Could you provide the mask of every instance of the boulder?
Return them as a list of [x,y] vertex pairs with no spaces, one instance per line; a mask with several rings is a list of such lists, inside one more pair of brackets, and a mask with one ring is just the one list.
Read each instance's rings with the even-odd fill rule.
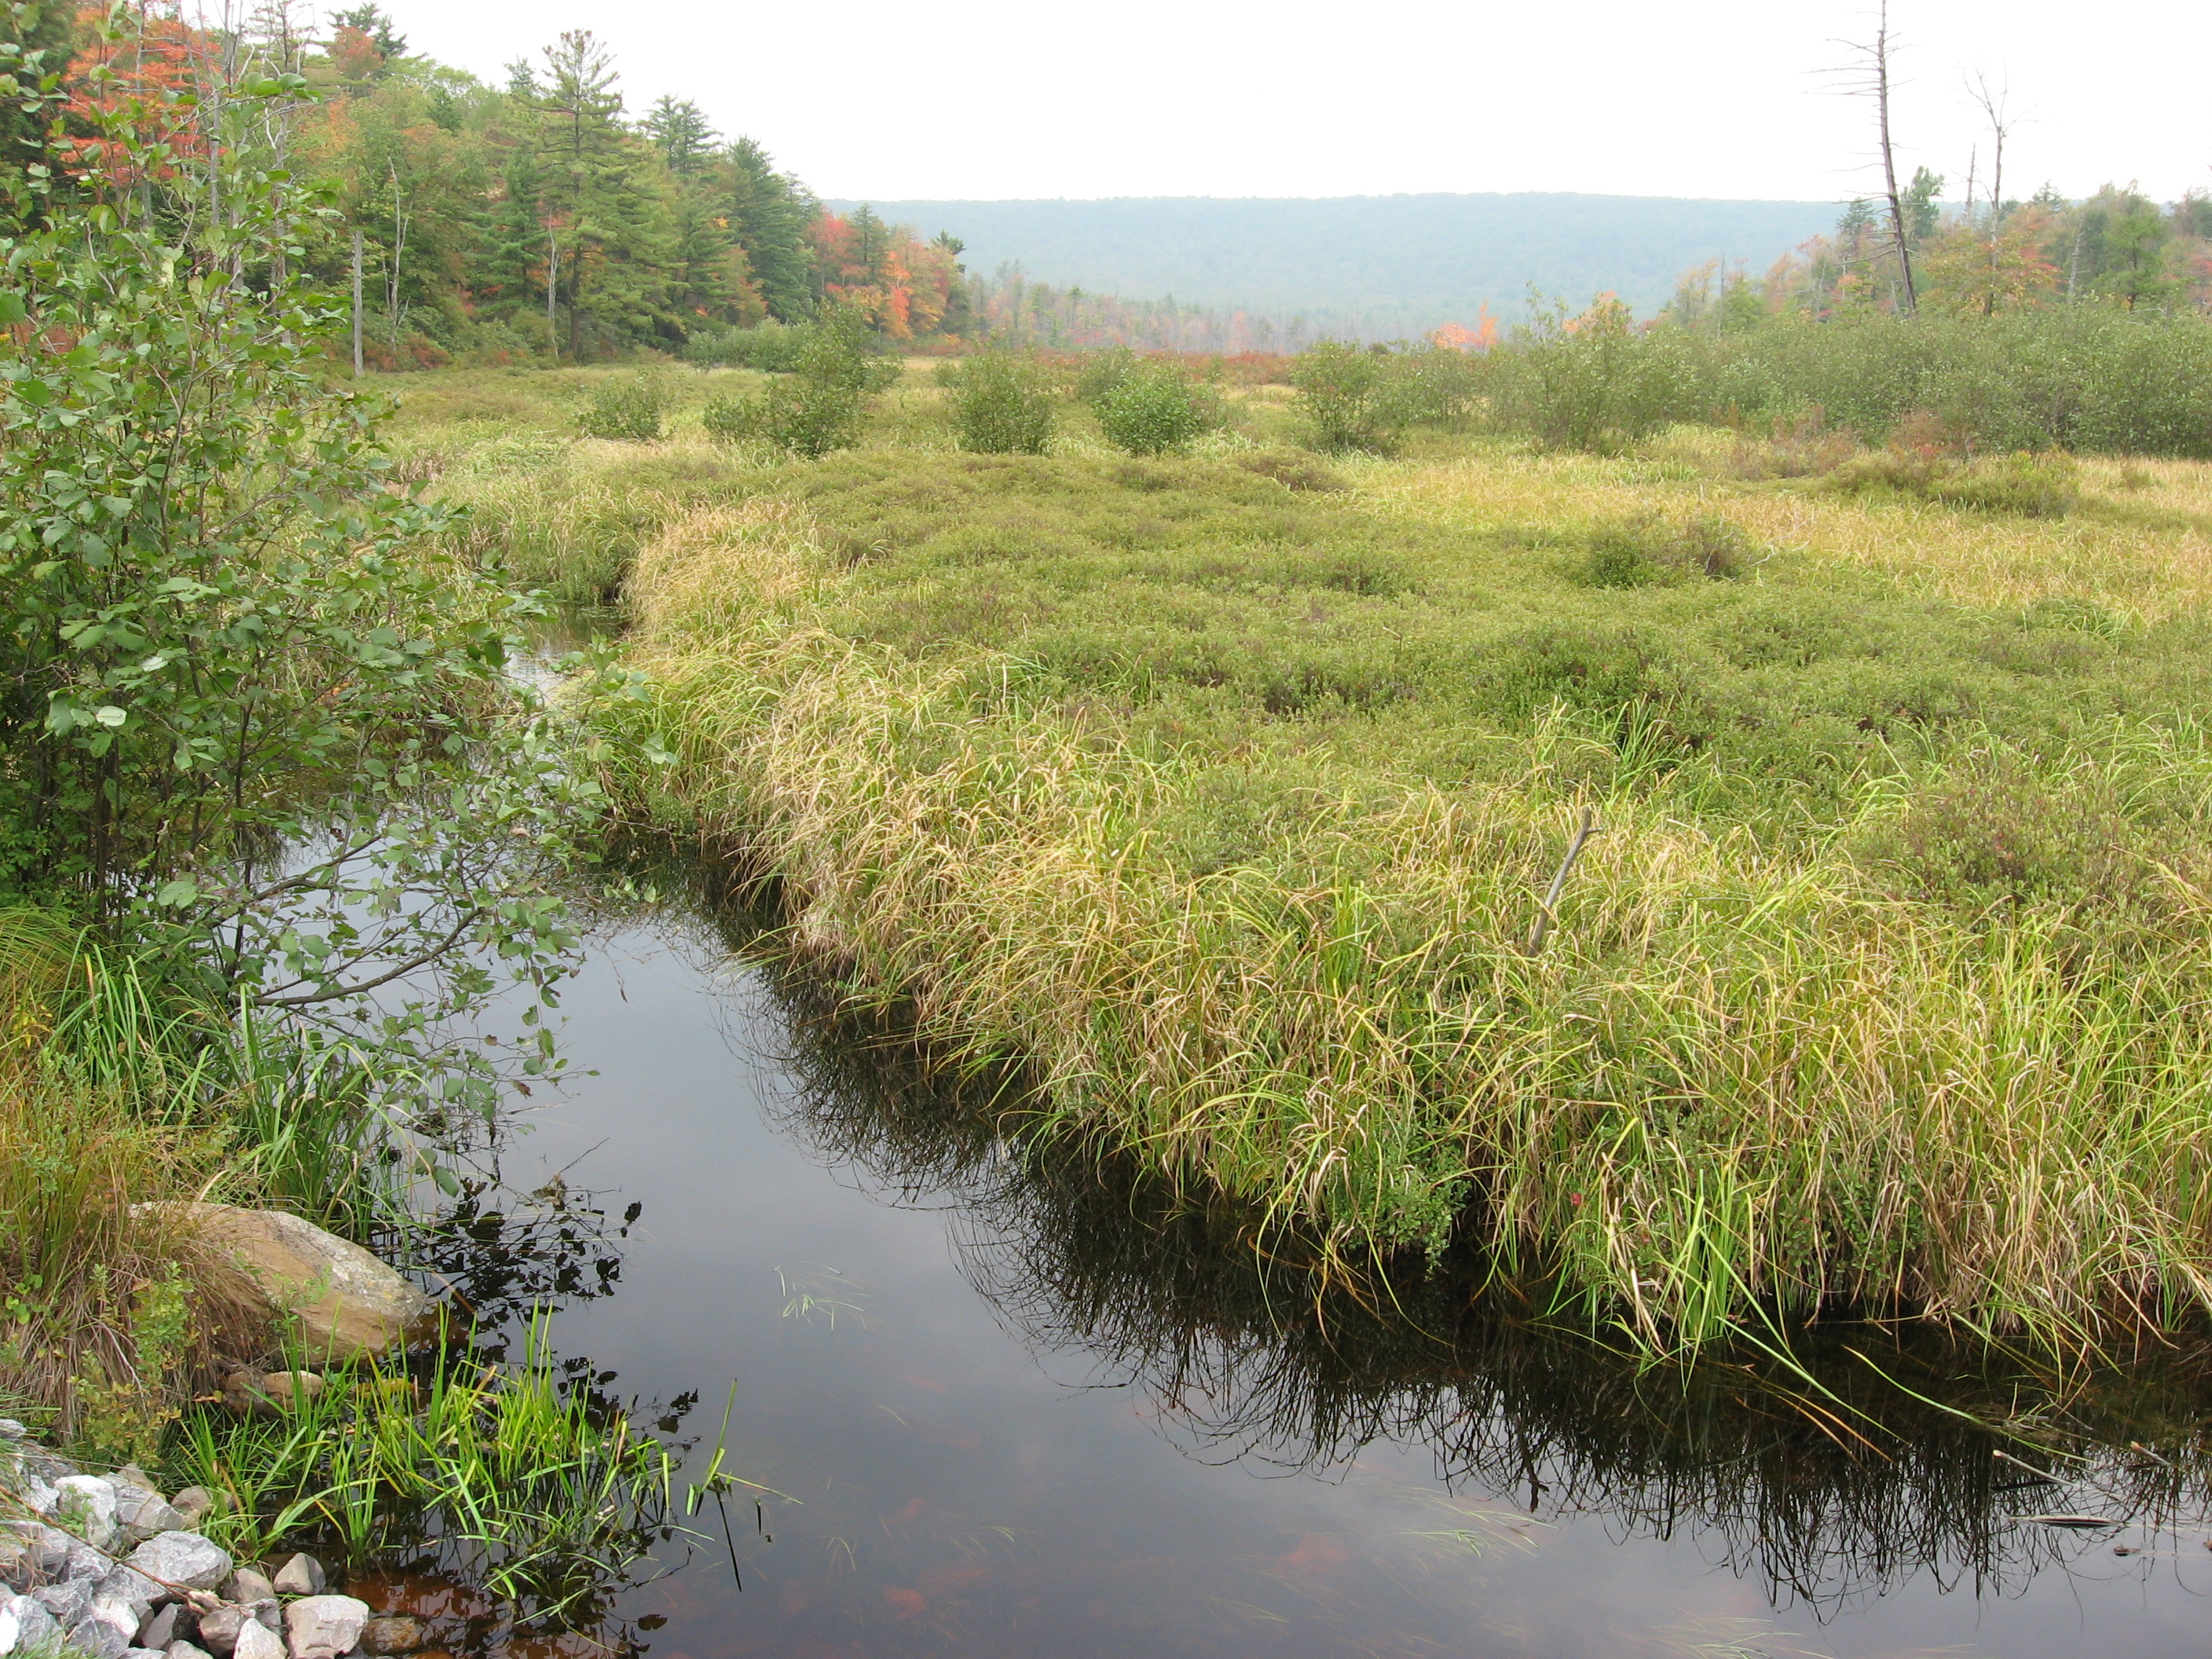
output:
[[133,1644],[139,1618],[125,1605],[105,1599],[95,1600],[89,1610],[68,1630],[68,1644],[94,1659],[119,1659]]
[[244,1606],[275,1599],[277,1592],[270,1577],[256,1567],[244,1566],[239,1568],[228,1589],[228,1599]]
[[[230,1554],[198,1534],[181,1530],[166,1530],[138,1546],[129,1558],[129,1566],[165,1585],[205,1590],[213,1589],[234,1571]],[[167,1646],[167,1643],[149,1644]]]
[[234,1659],[285,1659],[285,1647],[283,1640],[257,1618],[246,1620],[240,1627],[234,1652]]
[[229,1259],[248,1301],[258,1300],[269,1317],[289,1322],[291,1336],[314,1358],[343,1358],[379,1353],[404,1342],[428,1325],[435,1311],[433,1302],[403,1276],[368,1251],[290,1213],[208,1203],[174,1206],[191,1231]]
[[0,1524],[0,1580],[26,1589],[58,1578],[66,1562],[70,1540],[66,1534],[40,1522],[27,1521]]
[[319,1560],[302,1553],[296,1553],[282,1565],[273,1577],[272,1583],[276,1593],[294,1596],[316,1596],[323,1594],[327,1583],[326,1573]]
[[165,1650],[137,1646],[125,1650],[125,1659],[165,1659]]
[[[366,1603],[352,1596],[318,1595],[291,1602],[284,1613],[288,1647],[292,1659],[337,1659],[355,1649],[371,1612]],[[252,1659],[244,1652],[242,1642],[238,1659]]]
[[204,1650],[189,1642],[179,1641],[171,1644],[167,1651],[166,1659],[213,1659]]
[[394,1656],[415,1653],[425,1645],[425,1630],[421,1620],[405,1614],[371,1618],[363,1626],[359,1640],[361,1652],[371,1656]]
[[185,1529],[195,1528],[216,1510],[216,1501],[213,1495],[203,1487],[195,1486],[181,1490],[170,1499],[171,1505],[182,1518]]

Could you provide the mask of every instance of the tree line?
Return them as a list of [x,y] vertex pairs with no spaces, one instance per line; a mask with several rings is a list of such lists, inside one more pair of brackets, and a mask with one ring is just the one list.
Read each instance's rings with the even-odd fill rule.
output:
[[170,142],[181,155],[221,143],[225,88],[254,69],[287,83],[260,118],[268,148],[299,205],[333,210],[340,234],[301,238],[298,257],[309,272],[354,298],[356,361],[372,368],[428,368],[449,361],[588,362],[649,348],[679,353],[696,333],[812,319],[827,302],[850,306],[883,338],[901,343],[961,335],[970,317],[957,240],[886,223],[869,208],[834,215],[756,138],[718,134],[696,101],[665,95],[640,114],[629,110],[611,52],[588,31],[568,31],[532,58],[518,58],[497,86],[412,52],[390,16],[373,3],[336,11],[319,32],[299,26],[289,0],[270,0],[236,31],[196,27],[179,18],[127,9],[118,28],[105,10],[40,7],[29,46],[67,64],[59,156],[53,135],[9,115],[0,140],[21,165],[44,160],[66,177],[107,114],[155,89],[191,98]]

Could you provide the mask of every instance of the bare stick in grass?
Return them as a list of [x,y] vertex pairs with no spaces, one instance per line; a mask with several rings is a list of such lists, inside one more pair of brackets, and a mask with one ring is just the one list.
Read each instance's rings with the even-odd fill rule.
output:
[[1556,906],[1561,897],[1565,884],[1589,838],[1599,830],[1591,810],[1585,807],[1577,830],[1543,900],[1526,948],[1527,956],[1538,956],[1544,947],[1553,922]]

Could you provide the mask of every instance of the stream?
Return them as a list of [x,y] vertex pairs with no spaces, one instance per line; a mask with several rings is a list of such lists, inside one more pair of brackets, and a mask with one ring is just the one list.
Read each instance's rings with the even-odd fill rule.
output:
[[[619,1592],[610,1623],[659,1659],[738,1656],[1638,1656],[2170,1655],[2212,1650],[2212,1536],[2199,1462],[2206,1390],[2189,1379],[2136,1389],[2107,1443],[2051,1452],[1990,1433],[1838,1360],[1894,1432],[1871,1441],[1830,1411],[1720,1378],[1692,1387],[1532,1323],[1500,1322],[1450,1274],[1388,1316],[1324,1302],[1104,1180],[993,1142],[969,1113],[910,1079],[898,1053],[836,1030],[775,964],[749,957],[742,931],[681,903],[603,924],[562,1003],[570,1079],[503,1154],[511,1188],[556,1182],[615,1218],[638,1206],[592,1273],[567,1273],[552,1339],[617,1395],[671,1411],[697,1478],[730,1401],[723,1467],[741,1480],[661,1552],[665,1575]],[[2085,1510],[2127,1525],[2074,1530],[2020,1517]],[[572,1638],[504,1644],[519,1655],[599,1652]],[[369,1599],[406,1604],[398,1578]]]

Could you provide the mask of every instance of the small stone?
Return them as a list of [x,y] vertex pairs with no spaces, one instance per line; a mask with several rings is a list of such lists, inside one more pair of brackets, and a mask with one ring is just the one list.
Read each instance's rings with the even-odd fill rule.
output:
[[326,1587],[327,1580],[324,1568],[315,1559],[303,1553],[296,1553],[280,1567],[271,1581],[277,1594],[306,1597],[320,1596]]
[[9,1419],[0,1419],[0,1438],[18,1441],[24,1439],[29,1431],[21,1421]]
[[138,1646],[164,1651],[177,1641],[187,1638],[197,1630],[197,1616],[187,1605],[173,1602],[152,1610],[140,1626],[137,1638]]
[[179,1641],[171,1644],[167,1651],[166,1659],[213,1659],[204,1650],[189,1642]]
[[240,1628],[234,1651],[234,1659],[285,1659],[285,1644],[281,1638],[257,1618],[246,1620]]
[[237,1606],[225,1605],[201,1614],[198,1634],[199,1644],[212,1654],[219,1656],[231,1654],[237,1642],[241,1626],[252,1619],[245,1608]]
[[41,1522],[28,1521],[0,1525],[0,1577],[24,1588],[62,1577],[71,1541],[66,1534]]
[[230,1554],[203,1536],[187,1530],[166,1529],[137,1547],[129,1558],[129,1565],[164,1584],[198,1589],[212,1589],[234,1571]]
[[241,1566],[237,1571],[228,1589],[227,1598],[243,1606],[275,1599],[277,1592],[270,1577],[255,1566]]
[[280,1604],[273,1598],[255,1602],[248,1610],[253,1618],[272,1632],[281,1634],[283,1630],[283,1617]]
[[413,1653],[424,1646],[424,1630],[421,1620],[405,1614],[371,1618],[363,1625],[359,1639],[362,1652],[373,1656],[392,1656]]
[[61,1570],[62,1577],[68,1580],[88,1579],[96,1583],[112,1569],[113,1563],[105,1553],[79,1540],[71,1538],[67,1546],[66,1559]]
[[171,1507],[183,1517],[183,1529],[193,1529],[215,1510],[216,1504],[213,1495],[203,1487],[195,1486],[181,1490],[170,1499]]
[[[285,1609],[285,1624],[290,1659],[335,1659],[353,1650],[371,1612],[366,1603],[349,1595],[314,1595],[293,1602]],[[255,1659],[244,1652],[242,1640],[238,1659]]]
[[124,1659],[165,1659],[165,1650],[139,1646],[127,1649]]

